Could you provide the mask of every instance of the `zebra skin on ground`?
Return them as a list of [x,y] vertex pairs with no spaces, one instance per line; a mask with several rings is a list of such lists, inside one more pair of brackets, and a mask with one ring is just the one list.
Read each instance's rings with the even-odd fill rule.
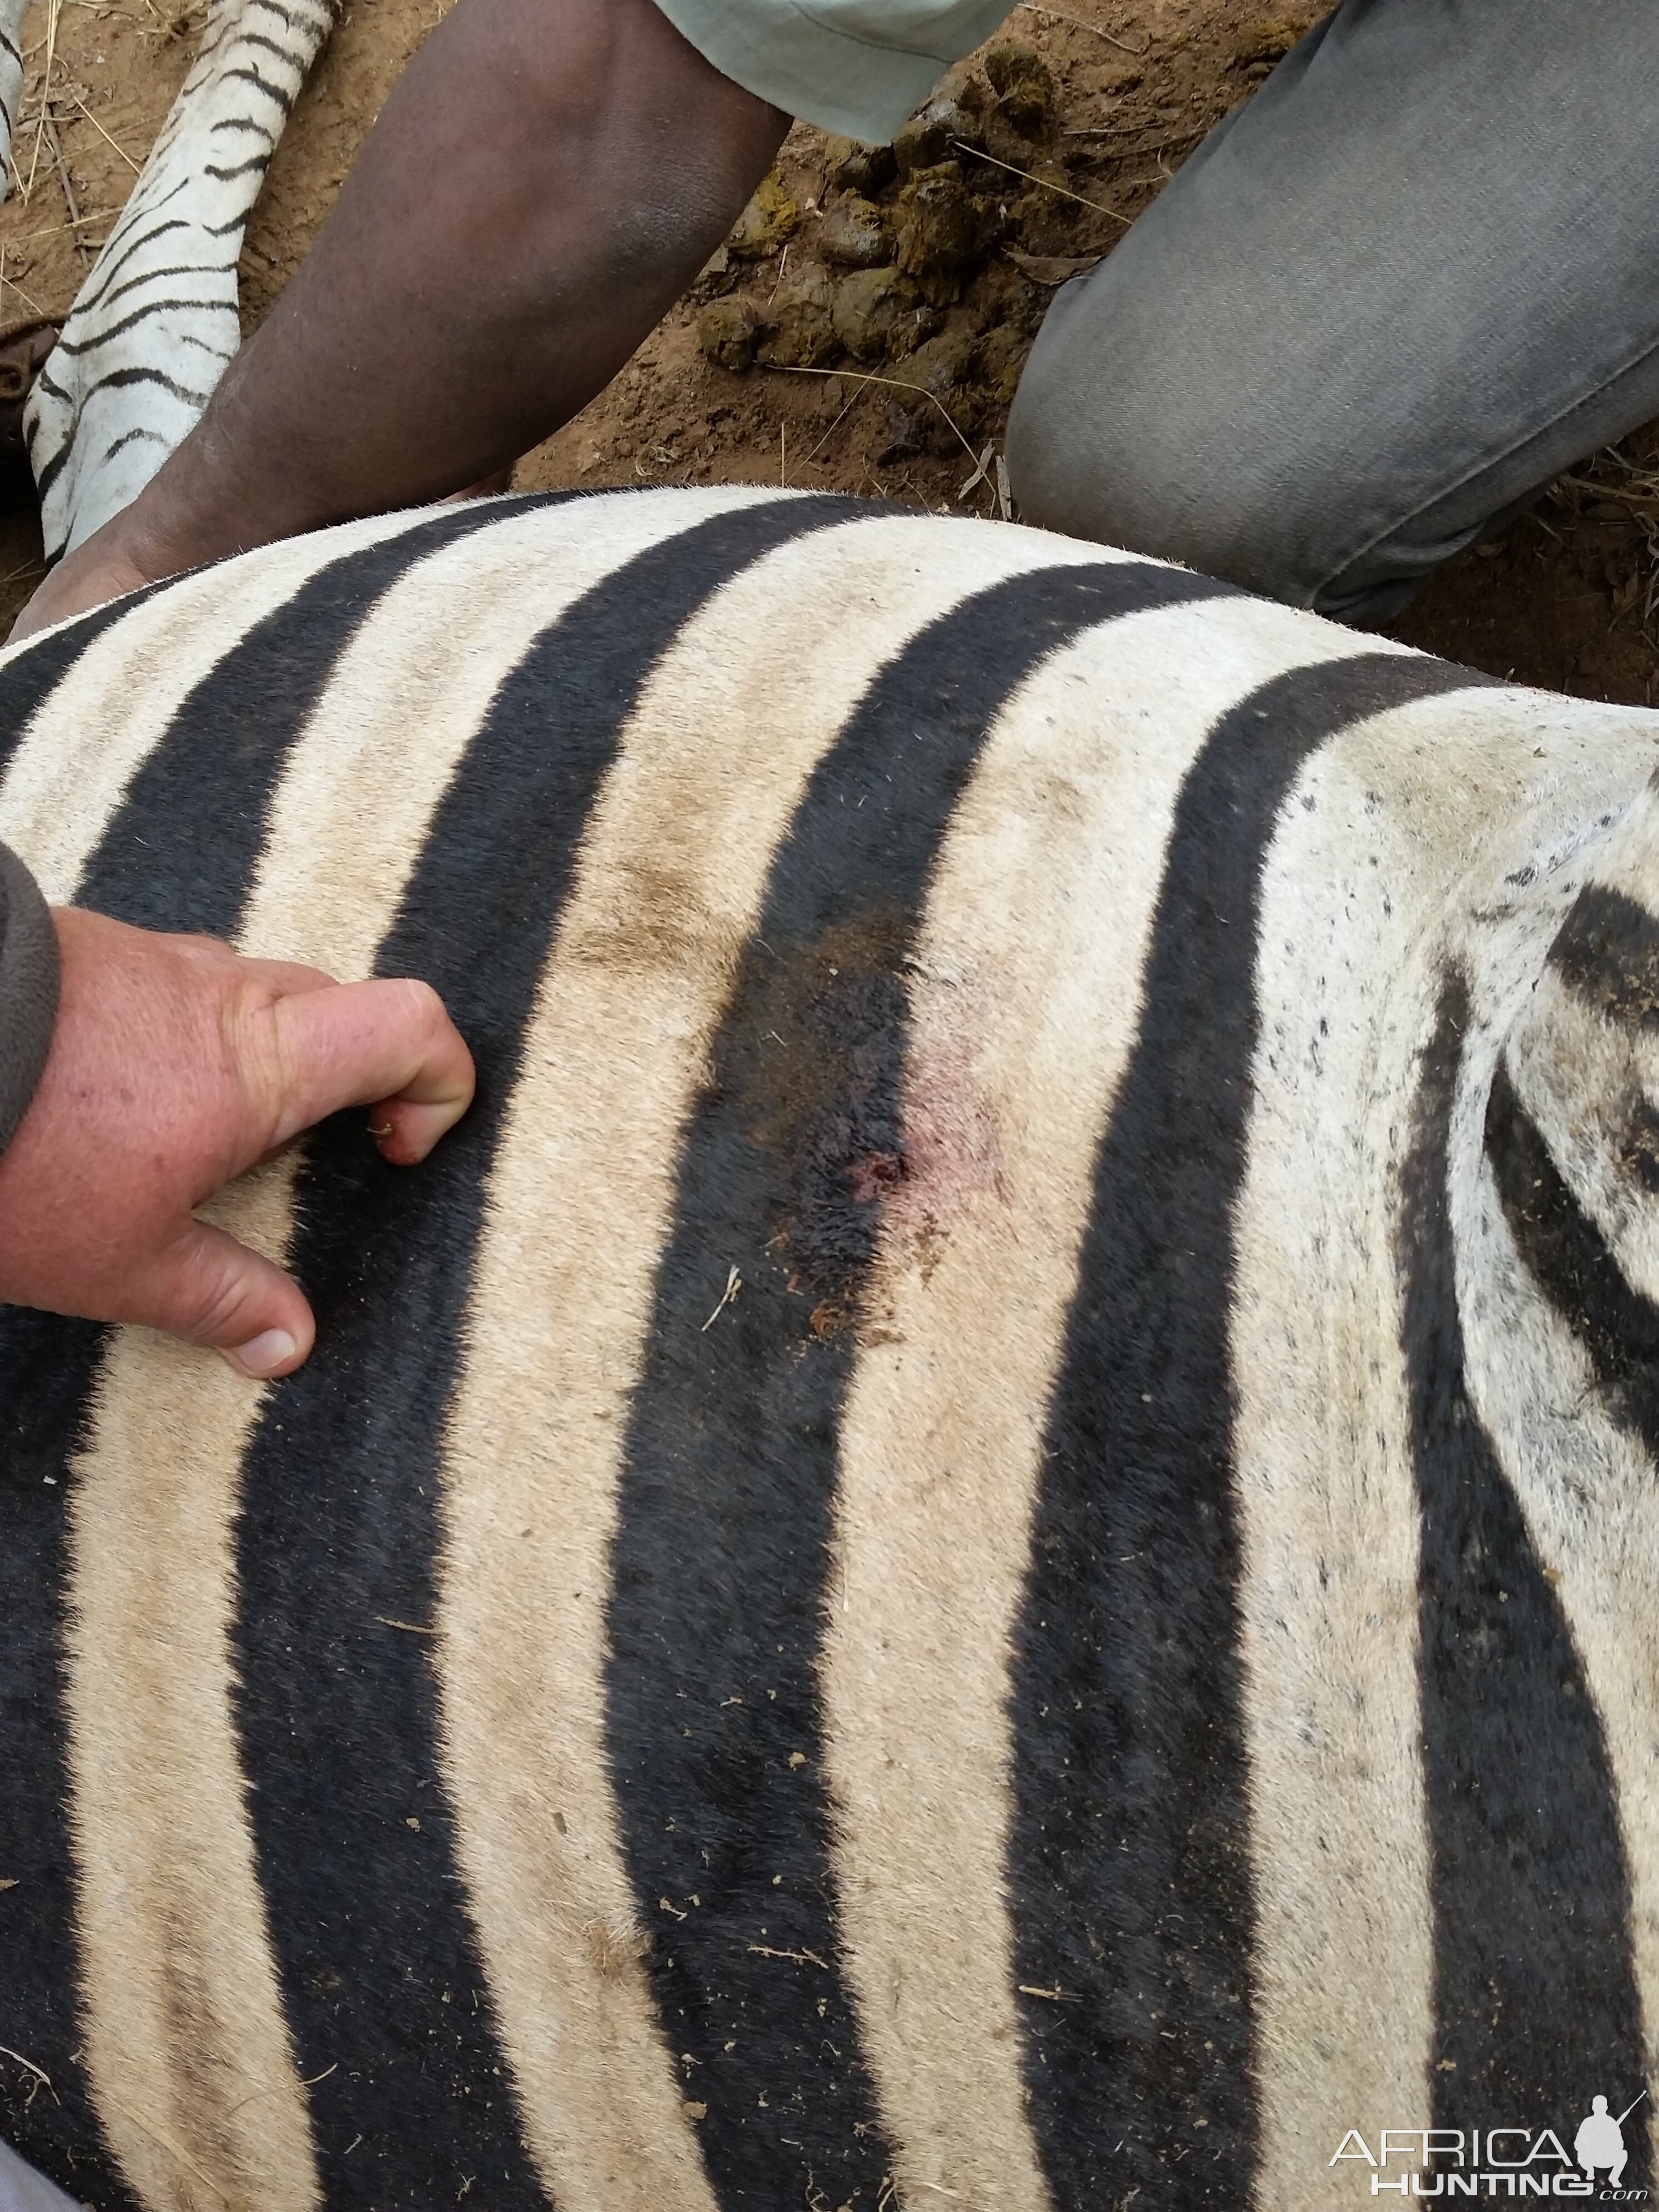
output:
[[[331,0],[213,0],[199,51],[132,191],[80,290],[58,343],[36,380],[25,414],[25,437],[40,495],[47,562],[58,559],[133,500],[194,424],[240,343],[237,270],[246,221],[295,99],[334,22]],[[9,137],[5,8],[18,0],[0,0],[0,115]]]
[[[478,1059],[479,1103],[424,1169],[393,1175],[349,1119],[227,1194],[220,1217],[294,1264],[319,1316],[314,1360],[276,1386],[155,1336],[9,1312],[0,1336],[0,2134],[97,2211],[374,2212],[471,2201],[499,2212],[1330,2208],[1513,2166],[1559,2196],[1593,2094],[1621,2112],[1649,2081],[1659,1983],[1655,1024],[1659,970],[1654,716],[1505,687],[1168,568],[1050,537],[805,495],[730,490],[494,502],[353,526],[203,572],[37,638],[0,660],[0,829],[57,898],[352,973],[416,972],[441,990]],[[1429,2169],[1374,2166],[1382,2130],[1448,2130]],[[1626,2181],[1650,2180],[1644,2103]]]

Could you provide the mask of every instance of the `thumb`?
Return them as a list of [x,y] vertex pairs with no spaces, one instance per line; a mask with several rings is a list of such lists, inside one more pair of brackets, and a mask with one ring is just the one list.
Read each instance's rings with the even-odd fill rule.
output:
[[238,1372],[258,1380],[288,1375],[305,1362],[314,1344],[315,1323],[309,1305],[296,1283],[283,1270],[216,1226],[190,1217],[141,1277],[122,1317],[217,1349]]

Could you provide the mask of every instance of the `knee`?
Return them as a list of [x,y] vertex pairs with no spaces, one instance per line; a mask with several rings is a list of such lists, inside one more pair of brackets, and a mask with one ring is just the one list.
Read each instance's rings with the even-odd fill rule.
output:
[[1006,454],[1011,485],[1023,520],[1047,528],[1187,565],[1295,605],[1311,605],[1330,569],[1316,517],[1298,493],[1308,474],[1285,450],[1285,426],[1216,373],[1216,356],[1183,359],[1182,334],[1139,289],[1133,269],[1115,275],[1110,260],[1057,295],[1029,357],[1010,415]]

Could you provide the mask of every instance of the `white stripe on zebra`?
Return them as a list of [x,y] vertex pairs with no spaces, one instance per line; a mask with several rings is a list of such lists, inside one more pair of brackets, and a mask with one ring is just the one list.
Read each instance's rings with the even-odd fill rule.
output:
[[[73,898],[87,860],[114,815],[136,772],[160,742],[188,694],[240,643],[248,629],[332,562],[428,519],[417,514],[372,520],[271,548],[254,560],[227,564],[188,575],[94,638],[33,714],[0,782],[0,836],[29,866],[49,902],[64,903]],[[35,645],[32,638],[0,657],[0,665]]]
[[[1534,976],[1559,913],[1536,895],[1517,902],[1504,877],[1537,860],[1548,822],[1619,800],[1640,773],[1636,718],[1614,713],[1585,738],[1540,695],[1484,690],[1398,708],[1339,733],[1307,767],[1285,801],[1265,874],[1255,971],[1261,1015],[1247,1173],[1239,1199],[1232,1336],[1255,1875],[1261,2144],[1254,2201],[1261,2212],[1302,2201],[1358,2113],[1430,2112],[1435,1929],[1424,1795],[1419,1648],[1419,1506],[1407,1380],[1400,1177],[1446,957],[1479,938],[1457,916],[1504,913],[1534,940],[1516,972]],[[1401,762],[1433,756],[1417,804],[1376,803],[1402,790]],[[1553,803],[1534,815],[1524,805],[1529,785],[1548,775]],[[1552,764],[1540,772],[1534,750],[1546,737]],[[1563,805],[1564,773],[1582,785]]]
[[81,289],[58,344],[43,368],[25,412],[25,436],[42,501],[43,540],[49,562],[77,544],[135,497],[192,427],[240,343],[237,271],[246,222],[291,106],[333,23],[330,9],[313,0],[215,0],[198,53],[128,201]]
[[[234,1540],[243,1457],[265,1391],[234,1378],[216,1357],[135,1329],[116,1336],[99,1381],[93,1437],[77,1468],[72,1609],[76,1623],[70,1693],[88,2066],[101,2120],[144,2201],[185,2211],[192,2176],[225,2202],[301,2212],[319,2203],[304,2094],[293,2068],[247,1826],[231,1701]],[[595,511],[562,537],[549,511],[532,509],[425,556],[370,612],[295,747],[278,788],[239,943],[246,951],[316,963],[345,976],[368,972],[447,781],[501,678],[568,600],[664,532],[663,495]],[[292,1233],[293,1155],[230,1188],[209,1211],[222,1227],[281,1261]],[[124,715],[130,662],[106,655],[102,714],[87,676],[73,702],[83,728]],[[286,548],[257,556],[259,576],[275,562],[291,589],[307,573]],[[360,525],[322,542],[332,552],[378,534]],[[409,744],[413,698],[418,691],[427,743]],[[209,2051],[234,2054],[224,2070],[204,2067]],[[240,635],[240,623],[220,623],[222,646]],[[166,722],[153,712],[146,723],[153,744]],[[58,727],[69,679],[53,695]],[[736,490],[726,504],[773,495]]]
[[[204,2200],[275,2212],[315,2212],[321,2203],[304,2092],[294,2062],[247,1818],[234,1711],[234,1540],[241,1460],[264,1393],[234,1376],[218,1358],[137,1328],[114,1334],[95,1384],[89,1444],[77,1459],[70,1498],[67,1710],[86,2075],[104,2132],[136,2197],[156,2212],[201,2212]],[[243,1181],[204,1212],[246,1242],[280,1258],[289,1235],[292,1167],[282,1161]]]
[[934,520],[858,520],[777,550],[732,580],[683,631],[653,676],[589,820],[570,896],[544,973],[489,1191],[467,1329],[467,1349],[446,1437],[445,1547],[439,1608],[446,1774],[484,1956],[538,2163],[562,2212],[713,2212],[714,2200],[641,1966],[637,1905],[623,1858],[605,1722],[606,1589],[629,1390],[640,1368],[684,1131],[744,941],[756,925],[770,860],[811,773],[872,676],[919,629],[976,588],[1035,568],[1096,562],[1099,551],[1008,529],[955,542],[947,562]]
[[1141,1012],[1140,977],[1179,786],[1212,726],[1241,696],[1301,661],[1331,658],[1331,632],[1269,604],[1226,599],[1122,617],[1054,656],[1012,698],[953,819],[936,873],[911,983],[911,1044],[902,1110],[908,1175],[885,1200],[869,1325],[842,1426],[842,1476],[823,1673],[827,1761],[836,1792],[837,1885],[862,2027],[907,2204],[939,2194],[981,2207],[1036,2212],[1049,2197],[1028,2124],[1006,1875],[1012,1781],[1010,1650],[1026,1579],[1046,1415],[1091,1207],[1096,1155]]

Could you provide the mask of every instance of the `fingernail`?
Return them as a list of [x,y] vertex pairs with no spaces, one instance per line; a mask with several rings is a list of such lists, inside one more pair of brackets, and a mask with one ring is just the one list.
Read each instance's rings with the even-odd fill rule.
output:
[[240,1346],[223,1350],[222,1355],[238,1372],[252,1379],[265,1379],[293,1356],[296,1341],[287,1331],[275,1328],[265,1331]]

